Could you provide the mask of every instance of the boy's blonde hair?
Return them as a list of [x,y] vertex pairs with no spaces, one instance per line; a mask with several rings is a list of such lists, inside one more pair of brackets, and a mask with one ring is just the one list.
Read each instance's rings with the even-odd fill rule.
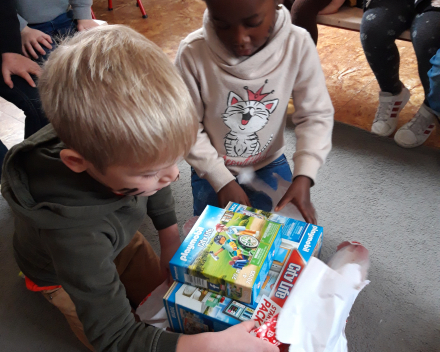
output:
[[72,38],[64,41],[49,57],[39,81],[39,87],[43,108],[59,137],[68,147],[76,151],[103,173],[109,165],[130,165],[161,164],[172,162],[181,156],[186,156],[196,139],[198,124],[193,103],[186,86],[174,66],[160,48],[135,31],[124,25],[99,26],[91,30],[79,33]]

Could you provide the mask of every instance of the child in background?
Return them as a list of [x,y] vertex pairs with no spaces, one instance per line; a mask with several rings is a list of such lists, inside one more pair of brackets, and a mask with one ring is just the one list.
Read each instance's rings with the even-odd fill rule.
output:
[[[83,32],[62,44],[50,55],[39,81],[42,103],[50,124],[20,144],[13,147],[5,157],[1,191],[15,214],[14,252],[18,265],[26,277],[26,288],[39,292],[63,313],[77,337],[92,351],[138,351],[161,352],[212,351],[219,341],[239,341],[216,351],[275,352],[271,345],[246,333],[254,327],[251,321],[219,333],[182,336],[136,321],[132,312],[146,296],[164,281],[169,271],[168,263],[180,244],[180,240],[170,184],[178,178],[177,161],[188,152],[196,139],[197,127],[193,103],[179,74],[161,50],[138,33],[124,26],[104,26]],[[159,259],[146,239],[137,231],[147,213],[159,233],[161,255]]]
[[434,129],[435,115],[426,98],[429,92],[429,81],[427,73],[431,67],[430,60],[440,47],[440,0],[371,0],[366,2],[367,6],[362,19],[360,34],[361,41],[368,62],[380,86],[379,105],[370,131],[381,136],[390,136],[397,127],[399,114],[409,100],[410,93],[400,80],[399,75],[400,57],[395,41],[405,30],[410,29],[412,41],[417,58],[419,74],[425,94],[425,100],[413,119],[399,129],[394,136],[396,143],[403,147],[409,148],[416,147],[424,143]]
[[[176,59],[176,63],[189,89],[196,106],[199,125],[197,141],[187,158],[188,163],[193,167],[192,182],[195,215],[200,215],[207,204],[222,207],[231,201],[270,211],[264,202],[260,202],[259,194],[241,187],[234,177],[245,167],[253,167],[259,177],[275,189],[277,180],[271,175],[276,174],[293,183],[277,206],[278,211],[291,201],[295,204],[308,222],[316,223],[315,211],[310,200],[310,187],[314,184],[318,170],[325,160],[331,148],[331,138],[334,111],[326,86],[318,55],[313,40],[304,29],[292,25],[289,11],[276,0],[206,0],[207,7],[202,28],[191,34],[181,42]],[[292,117],[297,138],[293,176],[284,153],[284,131],[286,123],[286,108],[292,94],[296,111]]]

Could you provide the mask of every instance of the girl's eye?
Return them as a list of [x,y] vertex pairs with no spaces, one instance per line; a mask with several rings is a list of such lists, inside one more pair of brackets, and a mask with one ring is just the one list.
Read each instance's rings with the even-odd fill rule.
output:
[[156,176],[158,174],[152,174],[148,175],[142,175],[143,178],[152,178]]
[[262,20],[257,23],[247,23],[246,26],[251,28],[255,28],[260,26],[263,22],[263,20]]

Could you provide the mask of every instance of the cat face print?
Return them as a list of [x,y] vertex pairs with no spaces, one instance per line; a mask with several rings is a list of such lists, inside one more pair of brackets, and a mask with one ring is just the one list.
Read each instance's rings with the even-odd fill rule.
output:
[[270,114],[276,109],[279,100],[275,99],[263,102],[256,100],[251,100],[245,101],[237,94],[231,91],[228,95],[227,102],[227,108],[225,112],[222,116],[225,124],[234,132],[241,134],[247,134],[254,133],[260,130],[268,123]]

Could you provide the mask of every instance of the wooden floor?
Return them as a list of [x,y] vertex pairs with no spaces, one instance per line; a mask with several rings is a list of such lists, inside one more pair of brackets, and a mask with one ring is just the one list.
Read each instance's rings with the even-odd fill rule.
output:
[[[366,61],[360,42],[358,32],[323,26],[319,26],[319,39],[318,48],[329,91],[336,111],[335,119],[348,124],[365,129],[370,130],[378,102],[379,87]],[[94,2],[93,9],[97,18],[106,21],[110,24],[123,24],[128,25],[141,33],[161,47],[172,61],[175,56],[179,43],[187,34],[201,27],[205,3],[200,0],[142,0],[149,18],[143,19],[135,0],[113,0],[114,11],[107,11],[107,1],[99,0]],[[411,92],[411,99],[400,115],[399,127],[411,119],[417,111],[424,99],[423,89],[418,76],[416,58],[411,43],[406,41],[396,41],[401,55],[401,80]],[[0,101],[0,139],[9,147],[23,139],[23,127],[24,117],[22,112],[10,104],[4,101]],[[440,148],[440,133],[434,132],[425,144],[431,147]]]

